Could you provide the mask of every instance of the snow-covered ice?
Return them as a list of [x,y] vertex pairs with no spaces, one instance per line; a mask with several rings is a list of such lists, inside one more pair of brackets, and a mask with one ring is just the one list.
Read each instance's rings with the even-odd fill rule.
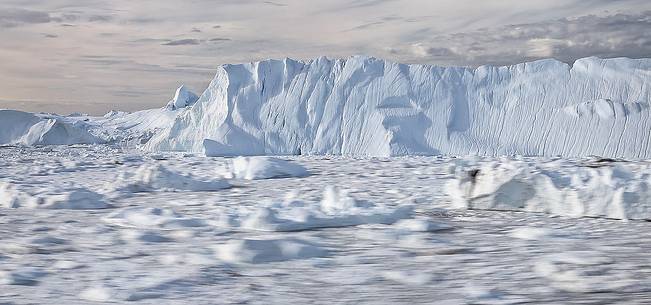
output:
[[[518,188],[501,186],[515,181],[535,190],[548,178],[553,181],[544,194],[548,197],[562,191],[578,192],[576,202],[600,203],[595,197],[582,197],[590,191],[603,189],[599,199],[623,187],[622,199],[642,191],[650,165],[643,161],[626,162],[600,159],[408,157],[392,158],[299,157],[286,156],[281,159],[304,169],[311,174],[304,176],[283,175],[284,179],[254,179],[224,178],[223,171],[236,159],[174,153],[140,153],[114,146],[0,147],[0,175],[3,182],[0,218],[0,302],[87,304],[93,302],[134,303],[211,303],[228,295],[229,302],[276,304],[323,302],[348,303],[371,304],[379,298],[385,303],[515,304],[520,303],[644,303],[651,291],[647,280],[651,270],[646,262],[651,261],[650,222],[640,221],[643,210],[626,210],[627,222],[615,220],[601,208],[584,208],[592,213],[560,214],[562,202],[544,201],[543,193],[525,193],[538,198],[533,213],[524,208],[512,209],[525,199],[525,208],[531,200]],[[39,198],[42,206],[51,195],[68,193],[77,188],[101,195],[106,208],[85,210],[30,208],[26,204],[12,205],[5,198]],[[228,183],[231,187],[202,191],[176,187],[180,178],[206,182],[214,180]],[[109,196],[125,171],[132,173],[126,181],[145,186],[144,191],[125,196]],[[472,199],[468,206],[464,179],[470,179],[469,173],[476,169],[474,192],[485,191],[484,199]],[[153,184],[134,178],[138,172],[157,168],[168,174]],[[449,196],[449,190],[462,190],[462,197]],[[31,170],[35,164],[48,170],[44,173]],[[574,217],[550,217],[550,213]]]
[[613,162],[606,160],[600,163],[582,164],[571,167],[563,167],[559,161],[539,164],[520,161],[500,160],[458,167],[456,178],[448,182],[447,191],[454,202],[454,206],[462,208],[540,212],[563,216],[578,217],[603,217],[617,219],[640,219],[651,220],[651,167],[646,163],[632,165],[625,162]]
[[649,132],[650,60],[584,58],[570,65],[550,59],[506,67],[457,68],[399,64],[357,55],[348,59],[272,60],[218,67],[214,80],[200,97],[181,86],[166,106],[131,113],[112,111],[100,117],[81,114],[61,115],[0,109],[0,304],[83,304],[96,303],[179,304],[333,304],[418,304],[647,304],[651,298],[651,234],[651,173]]
[[229,241],[224,244],[215,246],[215,250],[217,258],[223,261],[231,263],[247,263],[258,264],[308,258],[327,256],[327,252],[317,245],[300,239],[242,239]]
[[59,116],[53,115],[37,115],[20,111],[0,109],[0,144],[47,145],[82,144],[102,143],[104,140],[92,134],[88,131],[89,127],[82,121],[71,121]]
[[224,177],[252,180],[276,178],[303,177],[309,175],[308,171],[302,166],[289,161],[271,157],[263,156],[258,156],[254,157],[238,157],[229,162],[223,170]]
[[157,191],[215,191],[231,187],[226,180],[219,178],[215,178],[205,181],[195,177],[178,173],[170,170],[159,164],[145,164],[134,170],[129,169],[122,172],[116,180],[113,187],[115,192],[126,194]]
[[264,155],[327,154],[357,156],[434,155],[443,154],[513,155],[581,157],[591,155],[632,158],[649,158],[651,151],[647,124],[651,110],[649,106],[651,94],[651,60],[619,58],[613,59],[583,58],[570,65],[554,60],[542,60],[510,66],[467,68],[400,64],[365,56],[355,56],[347,59],[328,59],[323,57],[308,61],[284,60],[268,60],[244,64],[224,65],[218,68],[215,77],[193,107],[178,115],[172,124],[155,135],[145,146],[149,149],[200,152],[206,151],[209,155]]

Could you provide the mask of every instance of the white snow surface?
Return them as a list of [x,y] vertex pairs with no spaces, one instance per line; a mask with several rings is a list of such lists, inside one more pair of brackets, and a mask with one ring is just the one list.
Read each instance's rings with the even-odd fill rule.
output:
[[554,60],[543,60],[510,66],[467,68],[399,64],[364,56],[355,57],[333,60],[324,57],[304,62],[289,59],[220,66],[212,82],[193,107],[178,115],[171,126],[156,134],[146,145],[146,149],[200,152],[205,151],[212,155],[292,155],[297,154],[367,156],[426,155],[451,154],[553,156],[577,157],[593,155],[632,158],[651,158],[649,126],[651,85],[651,59],[615,59],[583,58],[570,65]]

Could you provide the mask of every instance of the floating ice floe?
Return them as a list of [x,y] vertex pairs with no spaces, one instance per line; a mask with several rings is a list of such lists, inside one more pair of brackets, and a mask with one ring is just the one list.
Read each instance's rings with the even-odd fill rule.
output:
[[561,167],[557,166],[531,165],[524,162],[504,160],[500,162],[489,162],[475,167],[469,166],[458,169],[456,177],[446,185],[446,190],[456,208],[495,210],[540,212],[572,217],[600,217],[616,219],[651,219],[651,170],[631,171],[622,165]]
[[112,207],[105,202],[103,195],[97,193],[84,188],[63,189],[58,191],[48,190],[42,190],[38,193],[33,193],[8,182],[0,182],[0,207],[11,208],[31,208],[54,209],[71,209],[75,210],[102,209]]
[[226,164],[224,175],[229,178],[235,178],[248,180],[252,180],[276,178],[303,177],[310,175],[306,168],[299,164],[289,161],[271,157],[261,156],[256,157],[237,157]]
[[[102,219],[108,223],[119,226],[126,227],[147,229],[148,228],[189,228],[206,226],[206,223],[201,219],[183,217],[183,216],[170,209],[164,208],[131,207],[120,209],[108,215]],[[129,235],[128,237],[140,238],[141,236]]]
[[214,247],[216,257],[224,262],[233,263],[246,263],[257,264],[318,257],[324,256],[328,254],[326,250],[315,244],[304,240],[293,238],[280,238],[278,239],[250,239],[232,240],[220,245]]
[[213,179],[208,181],[200,180],[194,177],[174,172],[159,164],[144,164],[134,171],[124,171],[118,178],[114,186],[114,192],[130,194],[131,193],[161,191],[215,191],[229,188],[230,184],[225,179]]
[[353,226],[368,224],[392,224],[399,220],[411,217],[413,208],[410,204],[394,208],[374,204],[356,199],[350,196],[345,192],[333,187],[328,187],[324,192],[324,198],[320,203],[312,204],[291,198],[281,203],[256,208],[250,213],[242,217],[240,227],[245,229],[269,231],[297,231],[314,229]]

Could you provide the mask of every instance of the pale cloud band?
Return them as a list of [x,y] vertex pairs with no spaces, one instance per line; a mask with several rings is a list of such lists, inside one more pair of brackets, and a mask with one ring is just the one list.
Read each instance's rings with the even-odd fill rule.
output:
[[28,110],[65,112],[72,108],[90,113],[101,113],[113,108],[133,110],[164,105],[176,86],[185,83],[199,92],[209,82],[216,66],[223,63],[245,62],[267,58],[293,57],[303,59],[324,55],[335,57],[365,54],[402,62],[470,66],[485,64],[500,65],[551,57],[570,62],[584,56],[651,58],[651,3],[645,0],[534,0],[530,1],[420,0],[279,0],[275,1],[235,0],[181,2],[168,0],[6,0],[0,3],[0,89],[0,108],[16,108]]

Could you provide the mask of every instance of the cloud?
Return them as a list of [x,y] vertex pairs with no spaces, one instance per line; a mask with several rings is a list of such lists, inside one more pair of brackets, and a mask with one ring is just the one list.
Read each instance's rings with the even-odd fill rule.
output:
[[139,1],[119,0],[1,0],[0,8],[0,98],[15,100],[66,101],[77,103],[78,111],[101,113],[112,103],[114,108],[156,107],[169,100],[170,91],[184,83],[200,90],[211,80],[216,65],[285,57],[307,59],[319,56],[344,57],[354,54],[366,54],[399,62],[462,66],[503,65],[553,56],[568,63],[585,56],[618,57],[651,57],[650,2],[643,0],[511,0],[489,1],[465,0],[342,0],[316,1],[284,0],[220,0],[218,10],[212,0],[195,0],[185,3],[181,10],[174,0]]
[[35,24],[48,23],[52,21],[52,19],[49,14],[45,12],[29,10],[20,8],[15,8],[13,9],[0,9],[0,27],[13,27],[30,24]]
[[281,3],[280,3],[269,1],[265,1],[262,3],[269,5],[280,7],[285,7],[289,5]]
[[175,46],[194,45],[198,45],[201,43],[200,40],[196,39],[180,39],[178,40],[173,40],[162,44],[162,45],[167,46]]
[[[542,58],[552,57],[568,62],[587,56],[616,57],[622,56],[637,58],[651,56],[651,15],[651,11],[645,11],[638,14],[617,14],[604,16],[590,15],[572,18],[565,18],[535,23],[519,24],[490,28],[482,28],[475,31],[432,36],[430,39],[417,42],[402,50],[405,57],[418,62],[434,61],[438,57],[446,57],[453,64],[469,65],[492,64],[509,64]],[[391,53],[399,53],[394,49]]]
[[108,22],[113,20],[113,16],[107,15],[92,15],[94,16],[90,16],[88,19],[89,22]]
[[231,41],[231,39],[229,38],[223,38],[219,37],[217,38],[213,38],[208,41],[213,42],[218,42]]

